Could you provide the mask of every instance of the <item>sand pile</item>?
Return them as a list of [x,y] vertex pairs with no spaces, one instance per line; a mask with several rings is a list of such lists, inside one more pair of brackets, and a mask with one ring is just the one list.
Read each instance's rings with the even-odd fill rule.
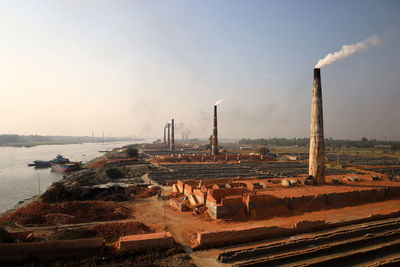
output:
[[59,205],[42,202],[34,202],[25,207],[19,209],[0,218],[0,222],[13,222],[24,225],[30,224],[49,225],[73,223],[77,223],[97,221],[103,221],[125,219],[131,217],[131,210],[117,203],[108,201],[67,201]]

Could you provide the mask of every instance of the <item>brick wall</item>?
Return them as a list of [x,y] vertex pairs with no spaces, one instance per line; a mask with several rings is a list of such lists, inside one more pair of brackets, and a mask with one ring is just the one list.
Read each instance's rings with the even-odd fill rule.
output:
[[104,242],[102,238],[90,238],[88,239],[66,240],[23,243],[6,243],[0,244],[0,261],[9,261],[22,260],[31,258],[40,259],[65,258],[100,256],[103,254]]
[[116,247],[123,251],[135,251],[146,250],[150,248],[159,247],[168,247],[174,244],[174,240],[170,232],[162,232],[160,233],[156,233],[136,235],[132,235],[120,237]]

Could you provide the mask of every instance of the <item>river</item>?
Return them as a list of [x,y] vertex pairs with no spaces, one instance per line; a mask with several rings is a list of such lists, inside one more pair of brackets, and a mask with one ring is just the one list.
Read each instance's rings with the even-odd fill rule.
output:
[[63,174],[55,172],[51,172],[50,168],[44,169],[36,169],[33,167],[26,166],[34,160],[51,160],[55,158],[58,153],[73,161],[81,161],[84,163],[104,154],[105,153],[100,151],[109,150],[129,144],[136,143],[132,141],[129,142],[84,143],[80,144],[56,145],[43,145],[31,147],[0,147],[0,214],[14,207],[20,201],[43,193],[52,183],[62,179]]

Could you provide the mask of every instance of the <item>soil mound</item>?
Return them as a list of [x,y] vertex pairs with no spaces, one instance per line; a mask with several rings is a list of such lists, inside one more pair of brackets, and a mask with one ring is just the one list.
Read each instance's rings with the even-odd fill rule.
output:
[[47,225],[54,225],[60,223],[77,223],[97,221],[103,221],[125,219],[131,217],[131,210],[115,202],[107,201],[67,201],[59,205],[42,202],[34,202],[25,207],[19,209],[0,218],[0,222],[13,222],[24,225],[30,224]]
[[42,200],[49,203],[62,201],[71,197],[72,193],[68,191],[62,183],[58,182],[57,183],[53,183],[49,189],[45,191],[45,192],[42,196]]
[[100,159],[98,160],[97,160],[87,165],[86,167],[90,169],[101,169],[105,167],[107,163],[107,159]]
[[62,202],[68,202],[80,200],[81,201],[95,200],[102,201],[109,201],[122,202],[132,200],[137,198],[140,199],[150,197],[156,195],[162,189],[158,187],[154,187],[150,188],[141,186],[133,185],[126,187],[122,185],[121,186],[117,184],[113,185],[104,184],[104,187],[88,186],[81,186],[81,184],[77,182],[73,182],[72,184],[66,186],[59,182],[52,185],[42,196],[42,200],[45,202],[54,204]]
[[160,190],[161,189],[153,188],[146,188],[146,189],[138,193],[135,197],[136,198],[147,198],[152,196],[157,195]]
[[45,220],[44,215],[54,213],[56,213],[56,206],[46,203],[37,201],[30,204],[15,211],[5,215],[0,218],[0,222],[13,222],[24,225],[25,224],[44,224]]
[[124,207],[118,203],[110,201],[66,201],[68,202],[60,203],[58,211],[70,215],[75,216],[74,223],[86,222],[91,221],[101,221],[114,220],[125,219],[131,216],[131,212],[129,208]]
[[112,168],[122,166],[139,164],[140,162],[136,157],[120,158],[116,157],[118,158],[105,158],[96,160],[86,165],[86,167],[90,169],[101,170],[107,168]]
[[122,223],[117,222],[115,223],[100,224],[98,225],[90,226],[86,229],[96,232],[96,236],[98,237],[102,237],[121,236],[129,235],[144,234],[150,233],[152,232],[149,227],[142,223],[138,222],[132,222]]
[[69,215],[62,213],[52,213],[44,216],[45,222],[45,224],[50,225],[63,224],[67,224],[72,223],[75,218],[74,216]]
[[129,196],[133,199],[138,199],[147,198],[158,194],[158,192],[162,189],[155,187],[149,188],[145,188],[137,186],[130,186],[125,189],[125,194]]

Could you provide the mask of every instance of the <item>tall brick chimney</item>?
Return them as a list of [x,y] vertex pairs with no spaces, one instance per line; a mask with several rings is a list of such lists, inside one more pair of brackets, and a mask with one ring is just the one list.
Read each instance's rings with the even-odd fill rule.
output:
[[313,90],[312,101],[311,120],[310,139],[309,164],[309,175],[313,176],[317,183],[318,184],[325,184],[325,151],[324,142],[323,119],[322,96],[320,69],[315,67],[314,72]]
[[174,119],[172,119],[171,122],[171,139],[170,146],[170,150],[173,151],[175,150],[174,137]]
[[166,130],[167,126],[165,124],[164,129],[164,142],[163,142],[165,146],[166,144]]
[[213,128],[212,143],[211,154],[214,155],[218,155],[218,142],[217,125],[217,105],[214,105],[214,113]]
[[168,127],[167,135],[168,147],[170,147],[170,128],[171,124],[169,123],[167,123],[167,129]]

